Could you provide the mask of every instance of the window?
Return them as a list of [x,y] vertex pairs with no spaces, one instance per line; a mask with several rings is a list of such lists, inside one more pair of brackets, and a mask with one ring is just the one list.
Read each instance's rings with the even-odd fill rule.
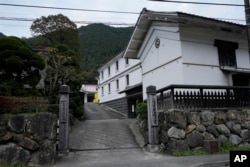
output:
[[119,80],[116,80],[116,89],[119,90]]
[[110,69],[110,65],[108,68],[108,75],[109,77],[111,72]]
[[103,70],[101,73],[101,77],[103,80],[104,77]]
[[218,49],[219,60],[220,66],[224,66],[235,67],[236,69],[237,65],[236,60],[236,55],[235,50],[238,49],[238,43],[226,41],[219,40],[215,40],[215,42],[214,47],[215,45]]
[[116,61],[116,71],[120,70],[119,69],[119,61]]
[[125,58],[125,65],[129,65],[129,59],[127,58]]
[[108,92],[110,95],[111,91],[111,86],[112,85],[108,84]]
[[126,75],[126,84],[128,87],[129,83],[129,75]]
[[102,86],[101,90],[102,92],[102,97],[104,94],[104,88]]

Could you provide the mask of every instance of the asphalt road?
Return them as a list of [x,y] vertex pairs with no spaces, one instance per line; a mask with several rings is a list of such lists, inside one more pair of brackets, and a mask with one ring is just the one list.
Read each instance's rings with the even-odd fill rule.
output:
[[101,107],[97,104],[93,103],[88,103],[84,105],[85,115],[86,113],[87,120],[98,120],[115,119],[123,119],[125,118],[121,115],[111,111],[106,110]]

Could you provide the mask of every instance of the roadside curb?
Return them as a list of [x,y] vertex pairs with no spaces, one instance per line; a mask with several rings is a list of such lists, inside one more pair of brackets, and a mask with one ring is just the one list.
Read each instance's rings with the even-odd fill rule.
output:
[[130,124],[130,128],[132,132],[135,137],[136,142],[138,143],[141,148],[144,148],[147,143],[146,142],[144,138],[141,133],[137,124],[137,120],[135,120]]

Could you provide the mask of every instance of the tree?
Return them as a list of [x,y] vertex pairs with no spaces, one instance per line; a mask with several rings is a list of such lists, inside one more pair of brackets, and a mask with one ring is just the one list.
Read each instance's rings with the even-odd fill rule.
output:
[[35,87],[39,81],[40,77],[39,70],[44,69],[45,65],[43,59],[32,51],[30,47],[24,42],[20,39],[16,37],[4,37],[0,39],[0,81],[1,79],[0,86],[0,94],[4,93],[4,89],[10,95],[22,95],[26,92],[22,92],[24,88],[35,89]]
[[67,17],[61,14],[57,14],[59,15],[49,15],[48,17],[42,16],[42,17],[35,20],[31,26],[31,30],[34,36],[40,36],[44,37],[47,41],[46,45],[50,47],[56,45],[61,44],[66,45],[76,53],[76,58],[79,59],[80,55],[79,51],[80,46],[79,42],[78,31],[76,24],[73,22]]

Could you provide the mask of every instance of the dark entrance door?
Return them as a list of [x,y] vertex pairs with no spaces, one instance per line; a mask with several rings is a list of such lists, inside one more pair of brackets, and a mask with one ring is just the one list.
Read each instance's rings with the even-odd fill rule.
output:
[[128,101],[128,117],[131,118],[135,118],[136,116],[136,112],[135,111],[138,103],[142,102],[142,97],[140,96],[136,96],[138,97],[129,98]]

